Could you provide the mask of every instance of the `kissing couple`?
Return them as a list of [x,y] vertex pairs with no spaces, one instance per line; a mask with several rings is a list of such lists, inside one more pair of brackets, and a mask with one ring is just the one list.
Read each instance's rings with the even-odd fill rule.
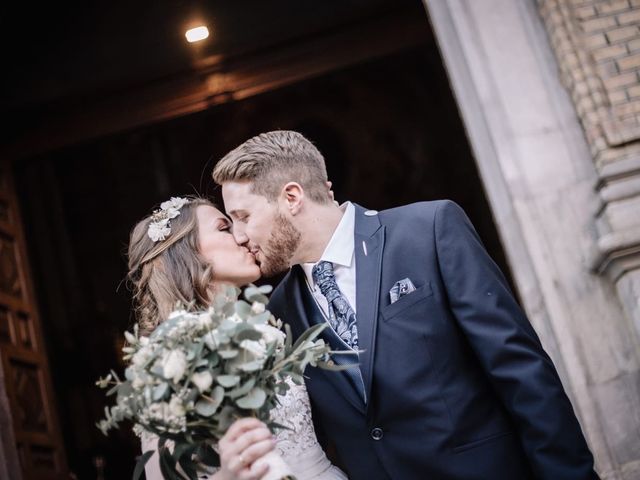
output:
[[[349,202],[339,205],[334,201],[323,155],[305,136],[293,131],[273,131],[251,138],[218,161],[212,177],[222,187],[225,214],[205,198],[176,199],[180,213],[160,229],[150,214],[132,230],[128,252],[129,272],[140,330],[149,335],[178,303],[206,310],[218,288],[230,284],[241,287],[264,277],[288,272],[271,296],[268,309],[291,327],[294,338],[313,325],[328,322],[321,336],[335,350],[351,350],[357,365],[337,373],[308,367],[304,385],[292,385],[273,413],[273,420],[288,427],[274,435],[257,419],[238,419],[219,442],[220,469],[201,472],[202,478],[256,480],[268,474],[257,460],[274,450],[280,454],[299,480],[455,479],[464,480],[578,480],[597,479],[590,451],[555,368],[526,317],[462,209],[452,201],[442,200],[417,203],[379,212]],[[162,479],[156,453],[146,465],[148,480]],[[156,440],[150,435],[142,437],[143,450],[150,450]]]

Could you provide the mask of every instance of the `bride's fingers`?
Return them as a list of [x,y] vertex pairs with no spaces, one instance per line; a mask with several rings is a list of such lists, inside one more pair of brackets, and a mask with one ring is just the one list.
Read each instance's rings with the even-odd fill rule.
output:
[[230,471],[237,475],[245,467],[253,462],[253,457],[249,458],[244,453],[246,449],[256,443],[264,441],[272,441],[273,436],[267,427],[259,427],[242,433],[238,438],[224,442],[219,442],[221,463]]
[[244,455],[246,449],[257,443],[267,440],[271,441],[273,439],[273,435],[268,428],[264,427],[265,428],[256,428],[244,433],[235,440],[230,450]]
[[276,442],[274,439],[270,438],[252,444],[243,451],[241,455],[245,462],[249,465],[253,464],[257,460],[274,449]]
[[233,441],[234,440],[245,432],[257,428],[263,427],[267,428],[265,424],[259,420],[254,418],[243,418],[234,422],[229,428],[221,441],[225,439],[229,441]]
[[[269,469],[269,465],[265,463],[261,464],[256,464],[254,463],[247,469],[246,474],[244,471],[240,476],[241,480],[259,480],[267,473]],[[246,477],[242,475],[246,475]]]

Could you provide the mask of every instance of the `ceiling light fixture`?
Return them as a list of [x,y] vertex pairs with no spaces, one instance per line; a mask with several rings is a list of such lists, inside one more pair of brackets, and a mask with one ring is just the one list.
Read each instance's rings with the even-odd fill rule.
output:
[[190,29],[185,32],[185,37],[189,43],[193,43],[201,41],[209,37],[209,29],[205,26],[198,26]]

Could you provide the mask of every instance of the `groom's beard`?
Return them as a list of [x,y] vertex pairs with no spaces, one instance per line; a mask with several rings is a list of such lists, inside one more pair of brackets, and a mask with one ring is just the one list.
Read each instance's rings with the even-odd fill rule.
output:
[[285,271],[291,267],[291,260],[300,243],[301,238],[301,234],[289,220],[283,214],[277,213],[274,222],[274,227],[263,251],[263,259],[259,264],[260,270],[263,276],[270,277]]

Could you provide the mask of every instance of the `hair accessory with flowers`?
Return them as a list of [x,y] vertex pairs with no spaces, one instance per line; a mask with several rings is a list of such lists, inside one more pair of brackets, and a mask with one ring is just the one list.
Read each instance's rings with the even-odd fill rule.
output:
[[160,209],[154,211],[151,217],[151,221],[148,227],[148,236],[155,242],[164,240],[171,233],[170,220],[180,215],[180,210],[184,205],[189,203],[188,199],[180,197],[171,197],[170,200],[164,202],[160,205]]

